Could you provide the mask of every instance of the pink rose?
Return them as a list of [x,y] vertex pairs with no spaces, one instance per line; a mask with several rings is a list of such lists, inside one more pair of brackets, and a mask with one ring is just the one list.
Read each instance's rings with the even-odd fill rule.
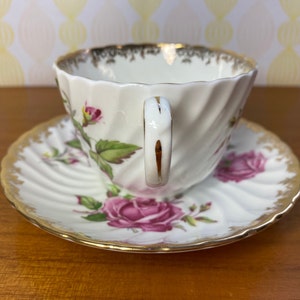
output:
[[86,105],[88,104],[86,102],[82,109],[83,117],[82,126],[84,127],[97,123],[102,117],[102,113],[100,109],[90,106]]
[[259,173],[264,172],[265,168],[266,159],[262,153],[255,153],[254,151],[250,151],[242,154],[237,154],[233,152],[229,153],[226,157],[223,158],[216,169],[214,176],[223,182],[233,181],[238,182],[243,180],[252,178]]
[[145,231],[164,232],[172,229],[172,222],[181,218],[184,214],[181,209],[168,202],[158,202],[154,199],[149,199],[138,197],[130,200],[119,197],[113,197],[107,199],[101,211],[106,214],[108,225],[120,228],[139,228]]

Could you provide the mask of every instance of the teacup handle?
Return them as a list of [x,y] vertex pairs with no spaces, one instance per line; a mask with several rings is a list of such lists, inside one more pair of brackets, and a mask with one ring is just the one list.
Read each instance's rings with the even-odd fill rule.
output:
[[151,187],[156,187],[164,185],[168,182],[170,169],[172,145],[172,120],[170,104],[167,99],[157,96],[145,100],[144,105],[144,156],[145,174],[146,184]]

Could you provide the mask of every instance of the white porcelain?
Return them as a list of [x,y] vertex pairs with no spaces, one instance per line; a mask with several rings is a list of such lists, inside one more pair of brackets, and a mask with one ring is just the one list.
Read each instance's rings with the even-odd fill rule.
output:
[[12,145],[2,162],[1,180],[6,196],[15,208],[32,223],[59,237],[82,244],[108,250],[140,252],[173,252],[188,251],[214,247],[240,240],[256,233],[277,221],[291,209],[295,203],[300,189],[300,173],[298,160],[287,145],[272,133],[253,123],[242,120],[235,129],[228,149],[219,165],[211,176],[182,195],[162,200],[135,196],[115,185],[103,185],[100,180],[101,174],[90,166],[86,156],[80,148],[71,119],[63,117],[55,119],[40,125],[22,136]]
[[[240,116],[257,72],[255,65],[251,60],[230,52],[199,47],[195,47],[178,44],[160,44],[156,45],[137,45],[113,46],[95,49],[83,50],[59,58],[54,66],[60,90],[67,110],[71,116],[79,134],[84,151],[88,153],[93,167],[101,172],[104,183],[111,182],[127,189],[132,193],[142,196],[165,197],[180,193],[203,180],[213,171],[226,149],[234,125]],[[143,126],[152,123],[157,125],[155,119],[145,121],[145,116],[154,115],[148,111],[145,101],[150,98],[155,99],[164,99],[169,103],[172,121],[168,120],[167,132],[162,125],[157,126],[156,137],[148,133],[148,126]],[[166,146],[157,151],[157,143],[161,143],[162,138]],[[159,119],[169,118],[167,113]]]
[[[168,101],[162,97],[151,97],[153,98],[146,99],[144,103],[144,157],[145,179],[147,185],[151,187],[156,187],[167,184],[169,177],[172,147],[172,117],[171,108]],[[155,146],[153,150],[153,145]]]

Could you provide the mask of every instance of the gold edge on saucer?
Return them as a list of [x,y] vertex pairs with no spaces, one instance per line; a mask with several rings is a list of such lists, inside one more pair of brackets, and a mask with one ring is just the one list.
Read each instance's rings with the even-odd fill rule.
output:
[[[244,119],[241,120],[239,126],[244,125],[252,131],[262,133],[258,143],[270,143],[275,144],[281,154],[289,157],[288,167],[288,171],[295,174],[292,178],[287,179],[283,184],[287,185],[287,191],[281,194],[276,204],[276,208],[271,212],[265,214],[254,221],[249,226],[241,228],[232,228],[231,234],[221,238],[214,239],[214,238],[182,244],[174,244],[162,243],[142,245],[115,241],[98,241],[90,238],[80,233],[75,233],[60,229],[52,223],[42,218],[38,217],[35,213],[35,209],[25,204],[20,197],[18,186],[22,184],[17,175],[20,170],[14,165],[21,157],[21,152],[32,142],[41,142],[40,137],[40,133],[49,134],[49,128],[55,126],[67,116],[59,116],[38,125],[29,131],[25,133],[9,147],[7,154],[3,159],[1,165],[1,181],[6,197],[13,207],[19,212],[30,222],[42,229],[58,237],[84,245],[102,249],[124,252],[143,253],[171,253],[192,251],[216,247],[232,243],[250,236],[266,228],[278,220],[284,215],[289,212],[296,202],[299,195],[300,185],[300,176],[299,161],[292,151],[286,144],[282,142],[278,136],[259,125]],[[274,211],[278,210],[276,214]]]
[[15,166],[17,161],[22,159],[22,153],[25,148],[29,146],[33,142],[38,143],[42,143],[40,136],[41,133],[44,133],[47,137],[50,133],[48,128],[55,126],[63,119],[67,117],[66,115],[62,116],[59,116],[38,125],[28,131],[24,133],[8,148],[6,156],[2,159],[1,164],[1,171],[0,178],[4,193],[11,205],[15,208],[25,216],[27,212],[30,213],[35,213],[35,209],[23,203],[23,202],[20,198],[19,191],[19,187],[23,182],[19,179],[17,175],[21,170]]
[[285,192],[279,190],[278,195],[277,207],[286,207],[290,204],[290,199],[289,195],[297,195],[300,190],[300,166],[298,158],[295,155],[290,147],[284,142],[274,133],[266,129],[262,126],[256,123],[243,119],[242,119],[240,124],[244,124],[248,128],[254,132],[261,134],[258,140],[258,144],[266,144],[265,148],[271,150],[275,147],[278,152],[279,156],[277,159],[283,159],[287,157],[289,158],[286,163],[287,165],[287,172],[294,175],[293,177],[287,178],[281,182],[286,188]]

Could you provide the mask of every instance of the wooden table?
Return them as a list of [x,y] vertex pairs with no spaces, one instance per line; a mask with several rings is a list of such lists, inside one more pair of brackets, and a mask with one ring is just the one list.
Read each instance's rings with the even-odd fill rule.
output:
[[[297,203],[290,213],[278,222],[259,234],[235,243],[217,248],[193,252],[173,254],[133,254],[113,252],[86,247],[57,238],[30,224],[10,206],[1,189],[0,210],[0,299],[220,299],[300,299],[300,203]],[[4,156],[9,145],[23,133],[38,124],[64,112],[58,91],[53,88],[1,88],[0,93],[1,114],[0,127],[1,136],[0,157]],[[300,157],[300,88],[255,88],[251,93],[244,116],[250,120],[259,123],[277,134],[291,146],[297,156]]]

